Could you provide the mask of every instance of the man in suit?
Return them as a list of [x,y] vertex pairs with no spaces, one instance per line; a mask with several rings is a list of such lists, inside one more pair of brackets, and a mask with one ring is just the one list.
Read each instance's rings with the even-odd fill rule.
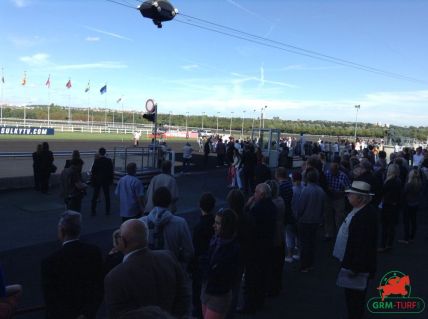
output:
[[124,221],[120,228],[119,248],[125,256],[122,263],[109,272],[104,281],[105,291],[105,301],[109,318],[118,318],[121,314],[149,305],[158,306],[175,316],[180,317],[190,313],[190,292],[185,273],[179,263],[169,251],[160,250],[152,252],[147,246],[147,228],[142,221],[135,219]]
[[102,264],[103,266],[102,254],[98,247],[81,242],[79,239],[81,228],[81,213],[68,210],[62,214],[58,226],[58,236],[62,243],[62,248],[57,251],[42,261],[41,269],[42,285],[46,306],[46,318],[51,319],[67,319],[86,318],[84,319],[96,318],[96,314],[99,306],[102,300],[103,281]]
[[100,190],[102,187],[103,191],[105,200],[105,211],[106,215],[110,215],[110,191],[109,187],[113,181],[113,164],[111,159],[105,156],[106,152],[105,148],[101,147],[99,150],[99,156],[95,160],[92,167],[91,174],[91,181],[94,188],[91,205],[91,215],[94,216],[96,215],[96,205]]

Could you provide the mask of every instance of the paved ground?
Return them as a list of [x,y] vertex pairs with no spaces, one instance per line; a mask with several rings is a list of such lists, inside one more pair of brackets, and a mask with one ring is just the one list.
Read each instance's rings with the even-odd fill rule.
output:
[[[72,151],[76,149],[80,151],[91,151],[96,152],[100,147],[104,147],[109,151],[107,155],[113,157],[113,149],[116,147],[132,147],[131,141],[124,142],[112,141],[68,141],[53,140],[49,142],[50,148],[53,152],[62,151],[69,151],[70,156],[55,157],[55,164],[58,168],[58,174],[64,166],[66,159],[71,158]],[[25,158],[17,157],[0,157],[0,179],[7,177],[30,176],[33,174],[32,169],[32,157]],[[0,152],[35,152],[37,144],[44,142],[43,140],[0,140]],[[185,142],[183,141],[167,141],[169,147],[177,153],[181,153]],[[94,157],[93,155],[82,155],[84,163],[83,171],[90,170]],[[198,146],[195,140],[189,140],[191,144],[197,155]],[[148,140],[143,140],[139,146],[148,146]]]
[[[8,282],[18,282],[23,284],[25,291],[21,307],[27,307],[43,304],[40,286],[40,261],[58,247],[55,230],[59,214],[64,210],[55,191],[50,195],[41,195],[31,190],[0,192],[0,261],[4,267]],[[334,285],[338,268],[337,262],[331,257],[332,243],[319,241],[316,260],[316,267],[313,272],[302,274],[296,270],[298,264],[286,264],[284,271],[284,289],[280,296],[267,302],[265,309],[255,316],[236,316],[240,318],[270,319],[275,318],[333,318],[344,318],[344,303],[342,291]],[[379,255],[379,272],[369,288],[368,297],[379,296],[376,288],[383,274],[391,270],[399,270],[409,275],[412,286],[412,296],[418,296],[428,301],[428,252],[427,248],[428,224],[428,212],[425,208],[419,215],[420,225],[416,242],[412,245],[404,246],[397,244],[393,251],[387,254]],[[226,193],[225,169],[213,170],[205,172],[195,172],[190,175],[182,175],[177,178],[181,195],[178,207],[179,214],[186,218],[192,227],[197,220],[199,212],[196,208],[200,194],[205,191],[213,192],[218,201],[218,207],[223,206]],[[83,204],[83,240],[99,245],[105,253],[111,248],[111,232],[119,226],[120,218],[114,215],[107,217],[101,214],[93,219],[89,215],[89,201],[91,195],[90,191]],[[427,309],[423,315],[391,316],[369,315],[365,318],[428,318]],[[22,315],[18,318],[43,318],[43,311]],[[114,200],[112,208],[116,211],[118,203]],[[104,314],[102,309],[98,317],[103,318]]]

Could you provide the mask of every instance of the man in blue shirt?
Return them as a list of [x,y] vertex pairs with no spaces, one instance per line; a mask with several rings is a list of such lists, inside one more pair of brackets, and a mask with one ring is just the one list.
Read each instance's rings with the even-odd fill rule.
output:
[[140,218],[144,209],[144,186],[142,182],[135,176],[137,168],[135,163],[129,163],[127,166],[127,175],[123,176],[118,182],[115,192],[116,196],[119,196],[120,206],[120,215],[123,221],[134,218]]

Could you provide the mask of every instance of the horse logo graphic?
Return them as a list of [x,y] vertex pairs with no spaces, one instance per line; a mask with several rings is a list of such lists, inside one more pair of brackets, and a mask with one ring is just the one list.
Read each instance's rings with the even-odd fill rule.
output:
[[380,281],[382,282],[386,281],[386,285],[381,285],[376,289],[381,291],[382,302],[387,297],[391,295],[400,295],[405,297],[410,295],[410,279],[408,275],[401,274],[402,276],[399,274],[393,273],[392,277],[387,278],[385,274],[384,278]]
[[411,296],[412,290],[410,276],[399,271],[395,270],[387,273],[383,276],[377,288],[380,297],[372,297],[367,303],[367,308],[371,313],[384,314],[390,313],[401,314],[405,313],[408,314],[417,314],[422,313],[425,309],[425,302],[422,298]]

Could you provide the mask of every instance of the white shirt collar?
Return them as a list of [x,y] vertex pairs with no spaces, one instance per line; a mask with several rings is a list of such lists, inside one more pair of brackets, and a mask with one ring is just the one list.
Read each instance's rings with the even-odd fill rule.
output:
[[124,256],[122,263],[126,262],[126,261],[129,257],[137,252],[141,251],[147,248],[145,247],[143,248],[137,249],[133,251],[130,252]]
[[65,241],[62,243],[63,246],[68,243],[76,241],[79,241],[79,238],[75,239],[73,239]]

